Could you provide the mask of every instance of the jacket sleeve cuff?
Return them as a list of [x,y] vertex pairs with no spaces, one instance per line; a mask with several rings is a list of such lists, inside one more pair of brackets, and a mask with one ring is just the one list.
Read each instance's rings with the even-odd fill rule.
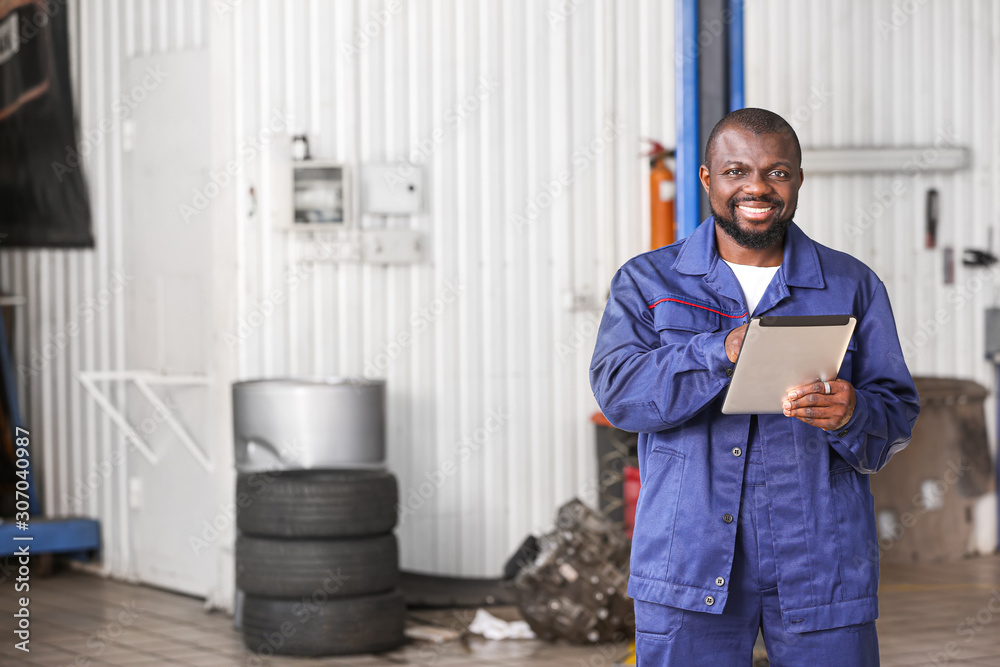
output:
[[702,343],[701,355],[704,360],[708,371],[718,378],[721,386],[728,384],[734,372],[735,364],[729,360],[725,347],[725,342],[730,331],[721,331],[701,335],[705,338]]
[[869,411],[867,401],[862,392],[856,391],[856,405],[852,415],[848,422],[839,429],[827,431],[831,446],[855,469],[862,470],[863,466],[861,458],[858,453],[863,452],[867,439],[864,428],[868,421]]

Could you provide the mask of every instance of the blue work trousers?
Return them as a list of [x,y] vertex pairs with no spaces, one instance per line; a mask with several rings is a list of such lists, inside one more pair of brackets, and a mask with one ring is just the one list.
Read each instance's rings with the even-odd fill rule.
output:
[[777,573],[769,516],[763,456],[759,448],[751,448],[747,455],[729,597],[722,615],[686,610],[635,600],[637,667],[751,667],[753,648],[760,628],[763,634],[771,667],[879,667],[877,635],[874,622],[814,632],[792,633],[784,630],[778,600]]

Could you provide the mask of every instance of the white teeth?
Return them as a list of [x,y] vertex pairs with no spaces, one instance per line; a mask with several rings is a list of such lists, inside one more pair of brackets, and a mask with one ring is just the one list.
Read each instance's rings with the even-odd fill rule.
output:
[[772,207],[767,207],[759,208],[744,206],[741,205],[737,207],[748,213],[759,214],[771,210]]

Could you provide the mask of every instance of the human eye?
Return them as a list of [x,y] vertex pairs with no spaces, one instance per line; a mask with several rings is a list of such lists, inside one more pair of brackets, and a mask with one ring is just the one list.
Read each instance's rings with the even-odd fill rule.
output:
[[726,175],[731,176],[738,175],[741,173],[741,169],[733,167],[735,168],[731,168],[727,169],[723,172],[725,176]]
[[788,178],[789,175],[787,171],[781,170],[774,170],[770,173],[774,176],[781,179]]

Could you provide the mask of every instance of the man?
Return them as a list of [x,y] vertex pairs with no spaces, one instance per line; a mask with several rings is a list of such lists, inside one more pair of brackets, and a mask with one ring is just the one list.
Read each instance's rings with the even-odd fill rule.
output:
[[[772,666],[847,667],[879,665],[876,633],[878,566],[877,538],[868,478],[908,443],[920,404],[901,352],[886,290],[879,278],[860,261],[812,241],[792,222],[802,181],[801,150],[793,128],[779,116],[763,109],[742,109],[724,117],[710,135],[700,176],[713,212],[687,239],[629,260],[613,279],[591,367],[591,384],[604,415],[619,428],[639,432],[640,491],[633,544],[629,594],[635,599],[637,656],[643,666],[749,666],[758,629],[762,629]],[[782,415],[722,415],[721,407],[750,316],[763,315],[854,315],[858,322],[837,380],[797,388],[789,392]]]

